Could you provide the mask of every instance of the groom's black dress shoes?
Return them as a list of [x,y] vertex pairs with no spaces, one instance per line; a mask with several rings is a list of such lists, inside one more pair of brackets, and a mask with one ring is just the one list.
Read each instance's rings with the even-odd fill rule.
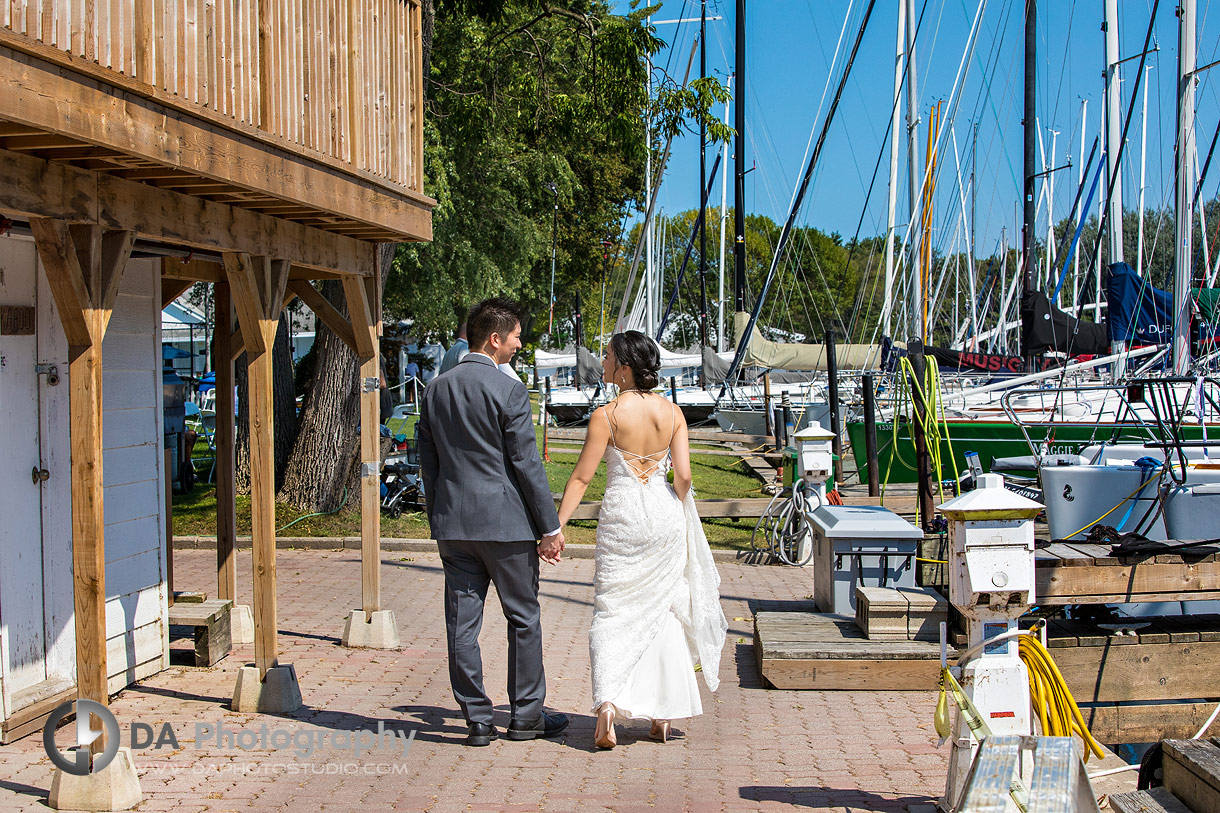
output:
[[510,740],[528,740],[543,737],[552,737],[563,731],[569,725],[569,719],[564,714],[553,714],[543,711],[541,716],[533,720],[525,721],[514,719],[510,721],[506,736]]
[[474,722],[469,724],[466,742],[467,746],[488,746],[491,741],[498,739],[498,733],[496,728],[492,724]]

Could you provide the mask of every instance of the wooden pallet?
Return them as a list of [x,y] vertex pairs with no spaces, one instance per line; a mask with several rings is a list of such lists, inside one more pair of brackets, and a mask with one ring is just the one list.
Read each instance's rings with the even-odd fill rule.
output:
[[[882,642],[868,640],[852,620],[836,615],[804,612],[758,612],[755,616],[754,647],[760,670],[768,685],[776,689],[893,691],[900,690],[932,690],[938,687],[940,671],[940,644],[916,641]],[[956,652],[950,649],[950,658],[956,658]]]
[[1181,739],[1163,741],[1163,787],[1110,796],[1110,808],[1121,813],[1211,813],[1220,809],[1220,749],[1214,741]]

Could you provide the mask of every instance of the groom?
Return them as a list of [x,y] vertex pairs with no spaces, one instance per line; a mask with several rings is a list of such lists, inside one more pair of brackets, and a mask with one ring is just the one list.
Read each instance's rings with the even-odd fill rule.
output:
[[494,297],[473,307],[466,326],[471,351],[454,368],[432,381],[423,394],[418,431],[421,469],[432,536],[437,540],[445,576],[445,612],[451,685],[468,725],[467,745],[484,747],[499,736],[492,722],[492,704],[485,691],[478,639],[489,582],[495,584],[508,626],[508,686],[512,714],[506,736],[513,741],[555,736],[569,725],[566,716],[544,712],[545,685],[539,600],[539,559],[555,565],[565,545],[547,478],[537,450],[526,386],[501,372],[496,365],[508,362],[521,346],[519,308],[511,301]]

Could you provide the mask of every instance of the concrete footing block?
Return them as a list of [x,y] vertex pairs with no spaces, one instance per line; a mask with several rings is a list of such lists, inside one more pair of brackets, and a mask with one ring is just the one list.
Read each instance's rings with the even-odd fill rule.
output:
[[142,792],[138,776],[133,763],[130,748],[120,747],[113,760],[101,771],[84,775],[75,775],[56,768],[47,803],[50,808],[58,810],[111,811],[130,810],[142,801]]
[[394,612],[390,610],[375,611],[369,614],[362,610],[353,610],[347,618],[342,640],[343,646],[353,648],[396,649],[401,648]]
[[254,626],[251,608],[247,605],[234,605],[230,610],[231,643],[235,645],[242,644],[252,644],[254,640]]
[[232,711],[252,713],[285,713],[294,711],[304,705],[294,668],[291,664],[281,665],[268,669],[265,680],[259,680],[259,670],[257,666],[244,666],[239,670],[231,704]]

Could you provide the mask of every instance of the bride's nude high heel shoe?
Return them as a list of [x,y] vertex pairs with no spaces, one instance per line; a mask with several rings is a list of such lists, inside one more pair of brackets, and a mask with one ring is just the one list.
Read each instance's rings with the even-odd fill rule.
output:
[[649,738],[663,743],[666,742],[670,734],[671,724],[669,720],[654,720],[649,733]]
[[614,728],[615,709],[611,703],[605,703],[598,709],[597,726],[595,732],[595,745],[602,749],[613,749],[617,743]]

